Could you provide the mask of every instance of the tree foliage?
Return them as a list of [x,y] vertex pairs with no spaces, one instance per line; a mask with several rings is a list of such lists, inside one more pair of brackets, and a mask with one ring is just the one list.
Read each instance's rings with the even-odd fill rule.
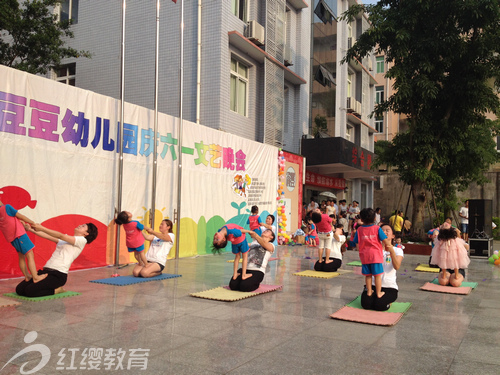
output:
[[0,5],[0,63],[4,65],[35,74],[46,74],[50,68],[60,65],[61,60],[65,58],[90,57],[90,53],[86,51],[81,51],[65,46],[64,39],[74,37],[70,29],[71,21],[58,22],[53,10],[59,1],[55,0],[26,0],[22,5],[16,0],[1,0]]
[[412,187],[413,199],[413,222],[423,233],[423,217],[426,187],[434,187],[445,195],[454,189],[465,187],[473,181],[480,183],[484,182],[483,172],[496,160],[496,153],[492,137],[496,135],[499,128],[498,121],[488,120],[487,113],[499,114],[499,99],[495,87],[500,87],[500,2],[496,0],[381,0],[375,6],[353,6],[342,18],[349,19],[363,9],[369,13],[372,26],[360,36],[355,44],[347,53],[345,60],[364,57],[374,50],[384,54],[389,67],[385,76],[394,80],[394,94],[375,107],[375,115],[381,115],[387,110],[407,116],[409,130],[396,136],[390,144],[380,148],[377,163],[397,166],[400,179]]

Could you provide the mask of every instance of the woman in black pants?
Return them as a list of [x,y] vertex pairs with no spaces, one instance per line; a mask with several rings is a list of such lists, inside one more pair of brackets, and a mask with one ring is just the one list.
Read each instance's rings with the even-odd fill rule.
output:
[[247,276],[250,274],[252,276],[243,280],[241,274],[243,270],[239,269],[237,278],[231,277],[229,284],[230,289],[245,292],[250,292],[258,289],[264,277],[268,261],[274,251],[274,245],[273,243],[275,236],[271,229],[267,229],[260,236],[252,231],[248,234],[255,240],[250,244],[248,253]]
[[46,228],[39,224],[35,224],[32,228],[26,225],[26,230],[32,232],[40,237],[51,241],[57,244],[56,248],[51,257],[42,269],[38,271],[38,275],[45,274],[49,275],[46,278],[34,284],[32,279],[28,281],[23,280],[16,288],[16,293],[21,296],[32,297],[39,297],[57,294],[64,292],[63,287],[66,283],[69,270],[72,263],[80,254],[83,250],[84,246],[91,243],[96,238],[98,233],[97,228],[93,223],[88,223],[80,225],[74,229],[74,236],[67,235],[54,230]]
[[[366,287],[364,289],[361,298],[361,304],[364,309],[367,309],[379,311],[385,311],[390,308],[390,304],[397,300],[398,294],[398,286],[396,281],[397,275],[397,271],[400,267],[405,254],[402,249],[398,247],[392,247],[388,250],[390,251],[384,250],[384,260],[383,264],[384,272],[382,276],[382,291],[386,293],[381,298],[377,298],[375,292],[368,298]],[[382,225],[382,229],[392,243],[395,237],[392,227],[387,224]],[[375,287],[373,284],[373,290]]]

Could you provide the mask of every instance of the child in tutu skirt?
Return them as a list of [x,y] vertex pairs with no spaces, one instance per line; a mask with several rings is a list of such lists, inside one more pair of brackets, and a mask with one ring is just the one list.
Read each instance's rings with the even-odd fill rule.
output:
[[[438,279],[440,285],[445,285],[460,286],[464,278],[462,274],[459,273],[459,269],[467,268],[470,261],[468,254],[463,241],[459,236],[456,229],[446,222],[439,232],[437,239],[436,239],[431,263],[436,264],[441,268]],[[446,269],[455,271],[452,276]]]

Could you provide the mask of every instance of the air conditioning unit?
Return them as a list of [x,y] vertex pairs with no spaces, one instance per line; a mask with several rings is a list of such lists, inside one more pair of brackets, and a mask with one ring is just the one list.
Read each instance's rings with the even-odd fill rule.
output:
[[358,101],[354,101],[354,113],[359,114],[357,115],[361,115],[362,111],[362,104]]
[[245,36],[255,44],[261,46],[265,45],[265,30],[263,26],[259,24],[256,20],[250,20],[247,24],[246,32]]
[[347,100],[347,112],[351,113],[355,111],[355,106],[356,100],[352,97],[348,97]]
[[287,44],[285,44],[284,49],[284,65],[287,66],[292,66],[293,64],[293,51],[291,47]]

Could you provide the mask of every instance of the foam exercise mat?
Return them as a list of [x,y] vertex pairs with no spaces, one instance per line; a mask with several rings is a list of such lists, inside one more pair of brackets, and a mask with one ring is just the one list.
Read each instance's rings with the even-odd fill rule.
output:
[[337,271],[336,272],[340,274],[352,273],[354,272],[353,270],[337,269]]
[[20,305],[21,303],[22,302],[15,301],[11,299],[0,297],[0,307],[7,307],[11,306]]
[[447,286],[437,285],[433,283],[428,282],[421,287],[420,288],[421,290],[444,293],[455,294],[467,295],[468,294],[472,291],[472,287],[463,287],[465,286],[457,287]]
[[366,310],[348,306],[345,306],[329,316],[334,319],[349,321],[368,324],[386,326],[390,326],[394,325],[402,318],[404,314],[395,312],[380,311]]
[[[384,312],[405,313],[408,311],[412,304],[411,302],[394,302],[390,305],[392,306],[387,310]],[[353,307],[354,308],[363,309],[361,305],[361,295],[355,299],[345,306]]]
[[258,289],[252,292],[246,292],[236,291],[230,290],[228,286],[219,287],[205,291],[194,293],[190,293],[190,296],[207,299],[214,300],[225,301],[227,302],[240,300],[251,297],[261,294],[271,292],[282,288],[282,285],[263,285],[261,284]]
[[[232,259],[230,260],[225,261],[228,263],[234,263],[234,259]],[[239,263],[242,263],[242,258],[240,258]]]
[[[475,289],[478,285],[478,283],[476,282],[468,282],[464,281],[463,283],[462,281],[461,287],[472,287],[470,288]],[[439,285],[439,282],[437,278],[436,278],[432,280],[433,285],[434,284]]]
[[354,261],[347,263],[347,265],[352,266],[362,266],[362,265],[361,261],[357,260],[355,261]]
[[180,277],[183,275],[171,274],[162,274],[160,275],[149,278],[146,278],[130,276],[121,276],[102,279],[92,280],[89,282],[121,286],[134,284],[153,281],[168,279]]
[[319,278],[328,279],[336,277],[340,275],[340,273],[338,272],[326,272],[311,270],[305,270],[303,271],[294,273],[291,275],[307,277]]
[[66,291],[65,292],[47,296],[39,297],[29,297],[21,296],[16,293],[8,293],[4,294],[4,296],[14,298],[21,300],[36,302],[41,301],[57,299],[75,296],[82,294],[78,292]]
[[425,264],[418,264],[416,268],[415,267],[415,271],[426,272],[440,273],[439,272],[440,268],[431,267]]

